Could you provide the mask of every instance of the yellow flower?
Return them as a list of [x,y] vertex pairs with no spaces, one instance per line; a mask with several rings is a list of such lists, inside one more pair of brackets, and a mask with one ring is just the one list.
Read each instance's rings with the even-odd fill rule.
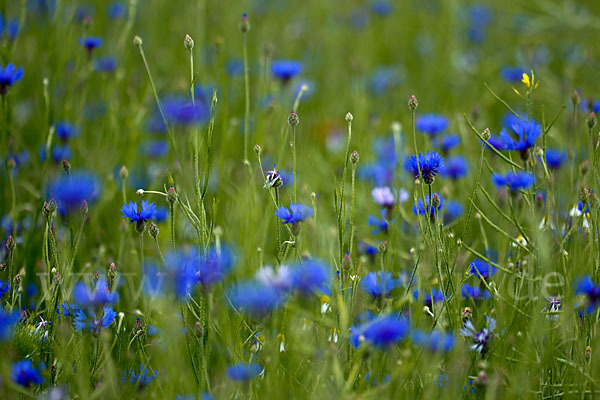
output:
[[535,83],[535,77],[533,71],[531,73],[531,78],[525,73],[523,73],[522,82],[528,89],[531,88],[535,89],[539,86],[539,81]]
[[529,87],[530,89],[531,84],[529,76],[525,73],[523,73],[522,81],[528,89]]

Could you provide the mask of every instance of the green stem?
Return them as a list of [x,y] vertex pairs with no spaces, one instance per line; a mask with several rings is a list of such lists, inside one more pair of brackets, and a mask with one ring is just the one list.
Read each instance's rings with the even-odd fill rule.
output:
[[175,226],[174,203],[170,203],[169,207],[170,223],[170,228],[171,244],[172,250],[174,253],[176,248],[175,245]]
[[158,95],[156,88],[150,69],[148,62],[143,49],[142,44],[139,44],[138,47],[145,67],[148,75],[152,91],[164,124],[167,130],[171,144],[175,153],[177,160],[179,157],[172,129],[167,119],[163,109],[162,104]]
[[244,161],[247,162],[248,158],[248,129],[250,110],[250,104],[249,81],[249,71],[247,49],[247,33],[243,31],[242,36],[243,53],[244,73],[245,97],[245,107],[244,130]]
[[292,146],[293,168],[293,202],[296,203],[297,201],[297,183],[296,162],[296,126],[292,126]]

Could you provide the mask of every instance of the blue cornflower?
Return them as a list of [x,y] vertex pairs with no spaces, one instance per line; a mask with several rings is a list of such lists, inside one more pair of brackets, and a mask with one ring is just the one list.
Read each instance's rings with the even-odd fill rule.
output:
[[107,16],[112,19],[118,19],[124,17],[127,11],[127,6],[124,2],[118,1],[116,1],[110,4],[109,4],[106,10]]
[[[52,150],[52,159],[55,163],[59,163],[63,160],[71,160],[72,158],[72,152],[68,145],[55,145],[53,149]],[[43,148],[43,149],[45,153],[45,148]]]
[[359,244],[359,248],[360,252],[369,256],[373,257],[379,252],[377,247],[374,246],[370,244],[363,241],[362,240]]
[[155,373],[149,373],[147,368],[144,364],[140,364],[140,369],[138,374],[132,369],[124,370],[121,378],[121,382],[125,383],[136,384],[138,388],[142,388],[148,386],[155,378]]
[[0,281],[0,297],[1,299],[3,295],[8,292],[9,288],[9,284],[8,280],[7,282]]
[[420,330],[414,330],[411,336],[413,343],[417,345],[425,348],[433,352],[441,351],[444,352],[448,352],[454,347],[455,341],[454,336],[450,333],[445,333],[438,330],[434,330],[429,333],[424,332]]
[[82,308],[78,306],[74,303],[64,303],[59,306],[57,306],[56,310],[59,319],[62,317],[71,317],[76,315],[81,309]]
[[84,307],[103,306],[114,303],[118,300],[118,293],[110,291],[107,283],[105,277],[100,277],[96,283],[93,289],[87,287],[85,283],[81,282],[77,283],[74,289],[73,298],[76,303]]
[[154,217],[157,222],[164,222],[167,220],[168,216],[169,209],[165,206],[158,206],[155,213]]
[[432,288],[430,292],[426,292],[425,295],[424,303],[431,311],[437,302],[438,303],[445,301],[444,300],[444,296],[441,290],[436,289]]
[[534,175],[528,172],[509,172],[505,175],[494,173],[492,176],[492,181],[495,186],[499,187],[508,186],[511,191],[515,192],[522,189],[526,189],[532,186],[535,180]]
[[521,82],[524,73],[527,71],[521,67],[505,66],[501,68],[500,73],[504,80],[510,83],[517,83]]
[[273,286],[254,281],[250,281],[245,283],[240,284],[229,290],[228,296],[234,308],[242,312],[255,317],[264,317],[270,312],[279,307],[283,302],[283,297],[281,292]]
[[115,71],[117,66],[117,62],[115,57],[110,56],[108,57],[101,57],[97,58],[94,62],[94,67],[95,71],[103,73],[110,73]]
[[141,155],[153,158],[159,158],[164,156],[168,154],[169,148],[169,142],[166,140],[149,140],[142,143],[140,147],[140,151]]
[[74,125],[67,121],[60,121],[54,125],[55,127],[56,137],[64,141],[66,141],[77,136],[80,133],[78,128]]
[[373,71],[370,80],[370,88],[374,95],[378,95],[382,94],[394,87],[398,85],[401,81],[398,71],[398,67],[379,67]]
[[137,210],[137,203],[130,202],[122,207],[121,211],[124,218],[130,218],[130,222],[138,222],[136,223],[144,222],[148,220],[153,218],[156,211],[156,207],[153,202],[149,203],[147,200],[142,200],[141,207],[140,211]]
[[416,129],[433,137],[442,132],[448,127],[448,122],[447,118],[441,115],[432,113],[430,114],[424,114],[420,116],[416,119]]
[[496,325],[495,319],[486,316],[486,327],[479,331],[475,329],[471,320],[467,319],[463,328],[461,328],[460,332],[462,336],[468,337],[472,338],[473,342],[470,348],[484,355],[487,351],[490,343],[494,336],[494,332]]
[[358,348],[362,342],[367,342],[378,348],[383,349],[406,338],[409,332],[409,324],[405,319],[397,315],[391,314],[384,314],[371,319],[359,326],[353,326],[351,329],[350,344],[356,348]]
[[374,298],[389,297],[395,288],[402,286],[402,282],[401,279],[393,279],[390,272],[378,271],[380,272],[371,272],[367,274],[362,278],[360,287],[365,293],[369,294]]
[[194,250],[188,251],[182,250],[172,253],[167,254],[165,260],[165,264],[169,272],[170,283],[172,282],[176,296],[180,298],[184,298],[191,294],[197,285],[201,285],[206,287],[217,283],[223,281],[230,272],[235,263],[235,254],[227,245],[221,245],[219,251],[212,247],[208,251],[207,255],[200,255]]
[[248,381],[260,375],[263,368],[259,365],[255,363],[248,363],[250,364],[243,363],[239,363],[234,365],[229,366],[227,370],[227,374],[229,378],[234,381]]
[[70,211],[75,209],[79,210],[84,199],[89,205],[97,200],[99,193],[100,186],[98,181],[95,176],[88,172],[84,171],[71,172],[70,176],[63,174],[51,181],[48,187],[48,198],[53,198],[57,201],[60,213],[64,215]]
[[487,36],[487,28],[492,19],[492,11],[487,5],[474,5],[467,8],[468,16],[468,27],[467,31],[469,40],[476,44],[480,44],[484,42]]
[[468,172],[468,163],[465,157],[460,155],[458,156],[449,157],[443,161],[444,163],[439,172],[442,176],[451,178],[451,179],[455,180],[466,176]]
[[291,79],[299,74],[302,70],[302,66],[300,62],[291,60],[276,60],[272,62],[271,70],[272,74],[283,82],[286,83]]
[[239,76],[243,75],[244,71],[244,65],[242,60],[238,59],[232,59],[227,61],[226,66],[226,72],[228,76],[232,77]]
[[[500,151],[507,150],[507,145],[504,140],[500,137],[491,135],[487,142],[496,149]],[[485,146],[486,148],[492,150],[489,148],[491,147],[486,144]]]
[[16,383],[21,386],[29,388],[32,385],[38,385],[43,383],[43,379],[39,370],[33,367],[31,360],[22,360],[12,365],[11,379]]
[[424,181],[428,185],[432,184],[436,175],[443,166],[444,160],[436,151],[430,151],[429,152],[411,156],[412,157],[406,159],[405,164],[405,168],[415,179],[419,178],[419,167]]
[[[444,203],[443,198],[439,194],[435,193],[432,196],[432,206],[429,205],[429,198],[425,198],[427,210],[427,212],[422,200],[423,199],[418,198],[418,205],[414,203],[412,210],[414,215],[424,215],[429,214],[430,217],[435,215],[435,212],[438,211],[439,212],[442,207]],[[434,206],[434,197],[436,197],[440,200],[436,210]]]
[[476,275],[474,276],[481,277],[485,279],[489,279],[489,277],[495,275],[497,271],[497,268],[485,261],[480,259],[476,259],[470,263],[470,270],[471,274]]
[[546,149],[545,155],[546,161],[548,168],[558,170],[567,159],[566,151],[562,151],[557,149]]
[[593,112],[599,115],[600,111],[600,100],[588,99],[590,100],[583,99],[581,102],[581,110],[585,112]]
[[456,135],[445,135],[440,138],[435,138],[433,142],[434,146],[441,149],[443,153],[446,153],[452,149],[460,145],[461,141],[460,136]]
[[[193,104],[187,97],[173,96],[167,96],[162,101],[162,107],[167,120],[170,124],[174,124],[183,126],[187,126],[203,122],[207,120],[209,115],[209,109],[207,103],[200,97],[196,97],[196,102]],[[152,132],[165,132],[166,128],[159,109],[156,108],[149,122],[149,127]]]
[[381,232],[388,234],[388,228],[389,230],[388,222],[385,217],[386,213],[386,209],[381,209],[381,218],[376,217],[371,215],[368,216],[368,225],[376,228],[371,231],[371,235],[376,235]]
[[19,313],[14,311],[10,312],[5,310],[0,306],[0,342],[4,342],[11,337],[13,328],[15,324],[19,321]]
[[0,95],[5,96],[8,92],[9,88],[17,82],[22,80],[24,73],[22,67],[16,67],[12,64],[8,63],[5,67],[0,66]]
[[443,220],[444,224],[448,224],[453,221],[460,217],[464,213],[464,209],[463,205],[459,202],[455,201],[448,201],[445,205],[445,211],[443,216]]
[[541,125],[534,121],[525,121],[515,118],[510,118],[511,123],[510,130],[516,135],[516,139],[503,128],[500,133],[500,136],[506,145],[506,149],[515,151],[524,152],[533,147],[537,138],[542,134]]
[[214,284],[224,280],[231,270],[235,262],[235,253],[227,246],[221,244],[219,251],[213,247],[210,248],[206,256],[202,257],[202,262],[198,265],[197,280],[199,284],[206,286]]
[[324,263],[318,260],[304,260],[299,262],[292,271],[292,287],[299,292],[306,295],[325,290],[326,285],[330,278],[330,271],[328,266]]
[[73,322],[76,331],[86,330],[97,333],[102,329],[107,329],[114,321],[117,315],[117,313],[113,310],[111,306],[104,306],[102,317],[97,317],[94,311],[89,312],[89,317],[83,309],[78,310]]
[[[20,21],[17,19],[6,20],[6,34],[8,38],[10,41],[14,41],[18,35],[20,28]],[[3,29],[0,29],[0,34],[2,30]],[[0,17],[1,19],[1,14]]]
[[89,53],[93,52],[93,50],[101,46],[103,42],[102,38],[98,37],[94,37],[90,36],[91,37],[85,37],[80,38],[79,43],[82,46],[86,49],[87,49]]
[[575,295],[585,295],[587,302],[587,312],[590,313],[600,306],[600,285],[596,285],[591,279],[589,275],[587,275],[576,282]]
[[371,8],[374,13],[379,16],[386,16],[392,13],[394,9],[394,8],[391,2],[386,0],[377,0],[372,3]]
[[461,293],[463,298],[466,299],[480,300],[481,299],[488,299],[492,297],[488,290],[486,290],[482,293],[481,289],[476,286],[472,286],[465,282],[461,288]]
[[306,219],[313,215],[313,211],[311,207],[302,204],[296,203],[291,203],[288,210],[288,208],[280,206],[275,213],[276,216],[282,220],[284,224],[291,224],[296,225]]

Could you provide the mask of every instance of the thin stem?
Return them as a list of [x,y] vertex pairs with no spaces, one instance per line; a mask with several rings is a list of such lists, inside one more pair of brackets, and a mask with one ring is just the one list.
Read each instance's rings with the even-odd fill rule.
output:
[[297,183],[296,162],[296,126],[292,126],[292,146],[293,168],[293,202],[296,203],[297,201]]
[[352,260],[353,251],[354,231],[354,219],[355,197],[355,180],[356,164],[354,163],[352,164],[351,185],[351,199],[350,222],[350,233],[349,252]]
[[244,161],[247,162],[248,158],[248,129],[250,110],[250,104],[249,81],[249,71],[247,49],[247,33],[243,31],[242,36],[243,52],[244,74],[245,96],[245,107],[244,130]]
[[174,207],[174,203],[170,203],[169,207],[170,223],[170,229],[171,243],[172,251],[175,252],[175,222]]
[[173,133],[172,129],[167,119],[163,109],[162,104],[158,95],[156,88],[150,69],[148,62],[143,49],[142,44],[139,44],[138,47],[145,67],[149,78],[150,83],[161,117],[166,128],[169,136],[170,141],[175,153],[177,159],[179,159],[178,151],[177,150]]
[[142,269],[144,265],[144,248],[143,233],[140,233],[140,265]]

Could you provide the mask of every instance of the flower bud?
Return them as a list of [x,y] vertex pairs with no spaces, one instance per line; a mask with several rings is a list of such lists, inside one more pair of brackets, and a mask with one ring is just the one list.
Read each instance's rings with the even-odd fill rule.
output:
[[65,160],[62,161],[62,166],[64,171],[68,174],[69,174],[71,170],[71,166],[69,161],[65,159]]
[[257,155],[258,156],[262,155],[261,154],[262,148],[257,143],[254,147],[254,151]]
[[356,164],[358,163],[360,159],[359,155],[357,151],[353,151],[350,156],[350,161],[351,159],[352,164]]
[[408,106],[409,110],[414,112],[418,107],[418,101],[415,95],[412,95],[409,100],[408,102]]
[[194,46],[194,42],[192,38],[188,35],[186,35],[184,39],[184,47],[188,50],[192,50]]
[[81,203],[80,210],[81,214],[85,216],[88,212],[88,204],[86,200],[83,200]]
[[6,247],[9,253],[12,253],[16,248],[16,243],[12,235],[10,235],[7,240],[6,243]]
[[594,128],[596,126],[597,122],[597,118],[594,112],[591,112],[588,117],[587,116],[586,123],[587,125],[590,130]]
[[380,253],[386,253],[388,249],[388,242],[386,241],[384,241],[379,244],[378,249]]
[[590,346],[586,346],[585,351],[585,357],[586,361],[589,361],[591,357],[592,348]]
[[471,319],[472,315],[472,311],[470,307],[465,307],[462,311],[462,316],[464,321]]
[[142,220],[140,220],[136,222],[136,226],[135,228],[138,233],[142,234],[144,233],[146,229],[146,225],[144,221]]
[[544,153],[542,148],[538,147],[535,148],[535,153],[539,158],[543,158]]
[[157,225],[153,222],[152,221],[149,225],[149,231],[150,235],[154,238],[158,238],[157,237],[159,233],[159,229]]
[[245,33],[250,30],[250,25],[247,17],[247,13],[244,13],[238,27],[239,27],[239,30],[243,33]]
[[571,101],[574,107],[577,108],[578,108],[581,103],[581,98],[577,90],[573,90],[571,93]]
[[289,115],[288,118],[288,124],[293,127],[296,127],[298,124],[299,126],[299,118],[297,114],[292,110]]
[[350,254],[347,252],[344,256],[342,263],[342,268],[346,271],[350,270],[350,269],[352,266],[352,262]]
[[352,122],[353,120],[353,115],[349,112],[348,112],[345,117],[345,120],[348,122]]
[[489,128],[485,128],[481,135],[486,141],[490,139],[491,135],[490,129]]
[[140,37],[136,35],[133,40],[133,44],[138,47],[141,47],[143,42],[143,41]]
[[171,204],[175,203],[177,199],[177,195],[173,186],[171,186],[168,191],[167,196],[167,201]]
[[143,197],[144,195],[144,191],[143,189],[139,189],[136,191],[136,195],[140,197]]
[[440,206],[441,202],[439,195],[436,193],[434,193],[432,197],[431,204],[436,211],[439,206]]
[[120,170],[119,173],[122,180],[126,180],[128,178],[129,174],[129,172],[126,166],[124,165],[123,165]]

